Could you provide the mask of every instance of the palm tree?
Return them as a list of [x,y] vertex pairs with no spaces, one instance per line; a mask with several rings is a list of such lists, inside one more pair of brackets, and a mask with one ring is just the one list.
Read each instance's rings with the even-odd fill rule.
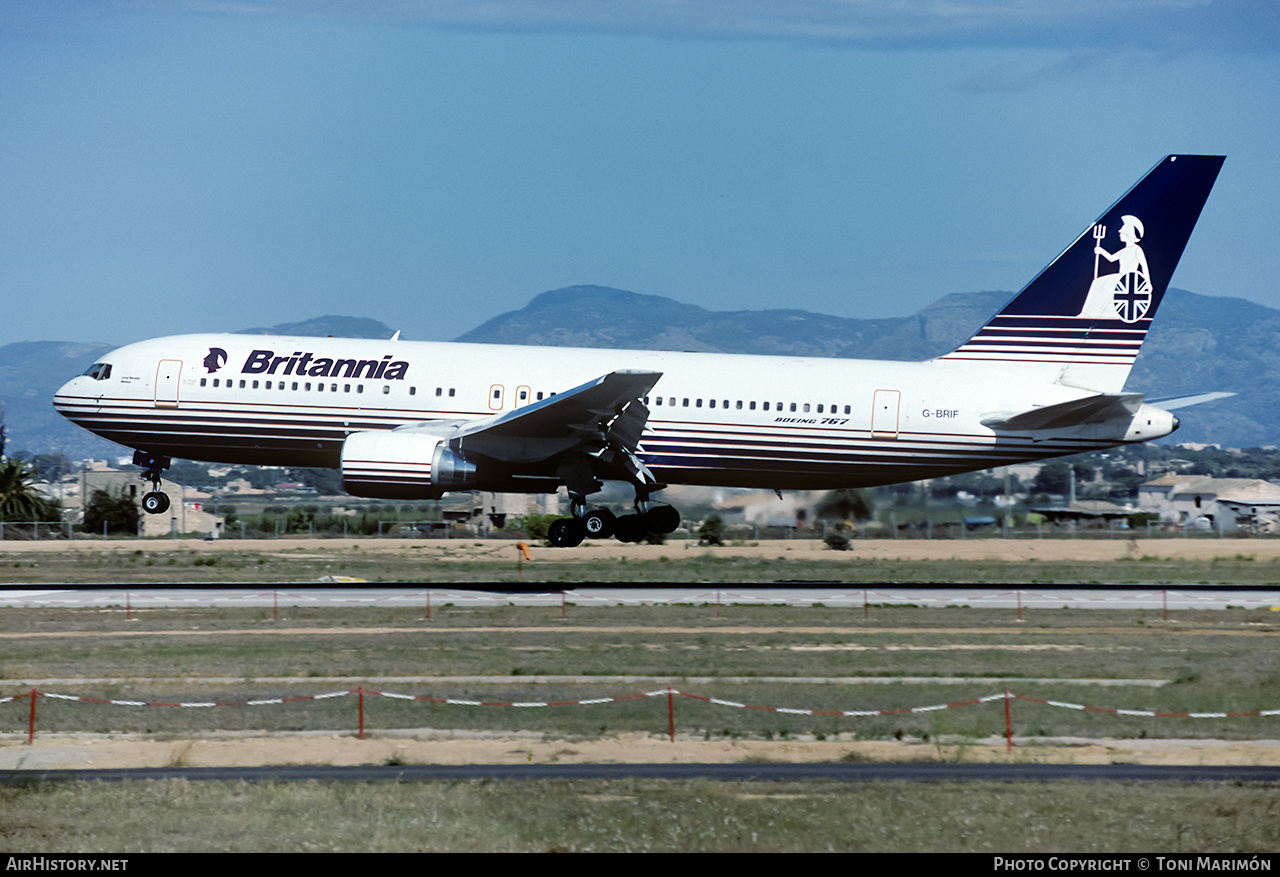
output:
[[36,489],[38,475],[35,469],[22,460],[7,458],[0,462],[0,520],[13,521],[46,521],[59,519],[57,504],[40,494]]

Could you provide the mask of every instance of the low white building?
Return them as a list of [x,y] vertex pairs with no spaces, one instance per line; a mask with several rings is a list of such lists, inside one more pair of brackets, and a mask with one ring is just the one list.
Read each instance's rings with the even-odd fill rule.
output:
[[1280,485],[1260,479],[1227,478],[1169,473],[1140,486],[1138,492],[1138,510],[1157,513],[1161,520],[1184,526],[1206,526],[1230,532],[1242,528],[1256,528],[1255,515],[1280,514]]
[[1280,486],[1267,481],[1258,481],[1251,485],[1219,494],[1218,503],[1224,518],[1224,523],[1233,517],[1235,521],[1225,529],[1234,529],[1257,533],[1272,533],[1280,531]]

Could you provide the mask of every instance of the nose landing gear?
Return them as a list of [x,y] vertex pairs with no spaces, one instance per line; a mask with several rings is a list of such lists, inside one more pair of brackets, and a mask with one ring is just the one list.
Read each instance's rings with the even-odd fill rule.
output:
[[144,511],[150,514],[162,514],[170,508],[170,499],[167,494],[159,490],[163,469],[168,469],[171,463],[171,458],[151,454],[141,451],[136,451],[133,457],[133,464],[144,467],[145,471],[140,475],[140,479],[151,481],[153,490],[143,495],[142,504]]

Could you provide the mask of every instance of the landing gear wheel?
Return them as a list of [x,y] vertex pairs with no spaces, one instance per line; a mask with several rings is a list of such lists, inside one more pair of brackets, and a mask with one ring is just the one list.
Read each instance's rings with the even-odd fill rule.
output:
[[649,531],[641,515],[629,514],[617,518],[616,522],[615,535],[618,540],[625,543],[634,543],[642,541]]
[[601,539],[608,538],[614,535],[616,527],[616,516],[607,509],[595,509],[585,515],[581,520],[585,528],[586,537],[594,539]]
[[156,491],[152,491],[143,495],[142,504],[144,511],[150,514],[161,514],[168,510],[170,506],[170,500],[166,493]]
[[554,547],[569,548],[578,546],[586,536],[587,531],[581,520],[570,518],[566,519],[562,518],[551,523],[548,529],[548,539]]
[[643,515],[645,525],[649,532],[666,535],[673,532],[680,527],[681,516],[678,510],[671,506],[662,505],[653,507]]

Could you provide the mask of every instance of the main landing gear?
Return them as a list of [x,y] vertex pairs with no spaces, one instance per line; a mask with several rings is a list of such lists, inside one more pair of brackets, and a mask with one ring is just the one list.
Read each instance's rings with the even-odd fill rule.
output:
[[650,533],[666,535],[677,529],[681,522],[680,512],[670,505],[650,505],[647,493],[637,496],[634,514],[616,516],[607,509],[600,508],[587,510],[585,496],[571,495],[572,518],[555,520],[548,529],[548,539],[554,547],[577,547],[585,538],[600,539],[614,537],[623,542],[640,542]]
[[136,451],[133,458],[133,464],[144,467],[145,471],[139,476],[143,480],[149,480],[152,484],[153,490],[143,495],[142,504],[144,511],[150,514],[162,514],[170,508],[170,499],[167,494],[159,490],[163,469],[170,468],[171,458],[153,455],[140,451]]

